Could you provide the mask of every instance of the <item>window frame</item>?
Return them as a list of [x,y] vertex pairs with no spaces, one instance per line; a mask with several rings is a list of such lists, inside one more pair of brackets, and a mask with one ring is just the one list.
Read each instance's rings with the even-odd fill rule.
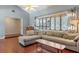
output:
[[[57,16],[53,16],[43,17],[43,16],[39,18],[40,17],[37,17],[34,19],[38,18],[39,20],[39,26],[34,25],[37,27],[39,27],[39,29],[45,30],[43,29],[49,30],[57,30],[56,27],[57,23],[56,25],[57,20],[56,22],[56,17],[59,17],[59,24],[60,22],[59,26],[59,30],[57,31],[63,31],[62,26],[63,28],[62,21],[63,20],[62,17],[67,15],[61,15]],[[52,25],[51,26],[52,21],[51,22],[52,18],[54,18],[54,23],[53,21],[54,25],[54,29],[52,29],[52,26],[51,28]],[[49,22],[50,20],[49,25],[48,27],[47,20],[49,17]],[[40,19],[42,19],[41,21],[42,25],[40,27]],[[44,21],[47,23],[44,25]],[[44,20],[43,22],[43,18]],[[35,23],[36,25],[36,22]],[[48,28],[50,29],[47,29]]]

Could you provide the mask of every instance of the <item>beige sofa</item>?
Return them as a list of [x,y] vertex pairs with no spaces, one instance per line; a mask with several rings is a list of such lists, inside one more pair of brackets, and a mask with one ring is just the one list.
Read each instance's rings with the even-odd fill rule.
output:
[[[19,43],[20,43],[24,46],[31,44],[36,42],[36,40],[41,38],[47,40],[58,43],[66,45],[66,48],[74,51],[79,52],[79,42],[78,37],[79,39],[78,34],[78,33],[73,34],[71,33],[64,32],[60,31],[48,31],[44,33],[40,35],[41,34],[29,36],[23,36],[19,37]],[[76,37],[77,37],[77,38],[76,39]]]

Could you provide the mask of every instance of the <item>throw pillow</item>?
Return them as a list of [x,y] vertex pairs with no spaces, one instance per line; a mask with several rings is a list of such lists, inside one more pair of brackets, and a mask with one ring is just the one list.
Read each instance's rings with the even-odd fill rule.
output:
[[47,31],[46,34],[47,35],[52,36],[53,33],[51,31]]
[[30,36],[33,35],[34,35],[34,30],[28,30],[27,32],[26,30],[26,35]]
[[64,33],[63,38],[67,39],[72,40],[77,36],[74,35],[65,34]]

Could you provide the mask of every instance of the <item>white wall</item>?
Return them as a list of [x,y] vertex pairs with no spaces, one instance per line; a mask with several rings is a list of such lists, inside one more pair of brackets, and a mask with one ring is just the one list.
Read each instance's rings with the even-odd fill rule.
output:
[[[21,28],[21,33],[25,34],[25,29],[29,24],[29,14],[17,6],[15,5],[0,5],[0,38],[3,38],[5,35],[5,18],[9,17],[20,18],[23,20],[23,28]],[[12,10],[15,10],[15,12],[12,12]]]

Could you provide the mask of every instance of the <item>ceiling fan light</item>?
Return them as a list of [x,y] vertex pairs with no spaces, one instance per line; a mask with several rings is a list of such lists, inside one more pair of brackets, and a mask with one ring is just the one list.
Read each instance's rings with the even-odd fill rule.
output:
[[27,5],[25,9],[25,10],[30,11],[35,11],[35,8],[39,6],[35,5]]
[[36,11],[34,10],[36,9],[32,8],[27,7],[26,9],[25,7],[25,10],[30,11]]

